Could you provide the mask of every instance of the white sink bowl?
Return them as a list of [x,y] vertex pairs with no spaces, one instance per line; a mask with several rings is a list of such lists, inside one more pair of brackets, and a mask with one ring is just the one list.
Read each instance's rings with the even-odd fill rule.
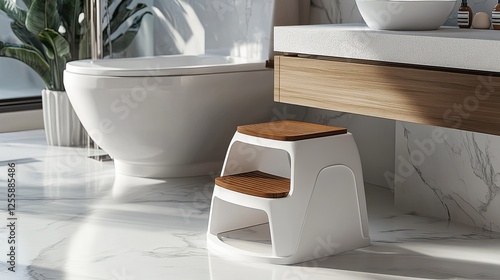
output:
[[360,12],[367,25],[372,29],[379,30],[431,30],[438,29],[447,19],[455,7],[456,0],[366,0],[356,0],[357,5]]

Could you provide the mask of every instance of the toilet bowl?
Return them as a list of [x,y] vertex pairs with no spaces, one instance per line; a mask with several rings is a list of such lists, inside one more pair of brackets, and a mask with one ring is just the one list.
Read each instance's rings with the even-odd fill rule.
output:
[[155,178],[179,177],[215,174],[220,172],[227,147],[235,130],[238,125],[267,121],[271,119],[273,104],[273,71],[265,68],[264,61],[253,61],[241,58],[212,55],[173,55],[122,59],[100,60],[96,61],[86,60],[69,62],[64,73],[64,82],[69,99],[81,122],[94,141],[114,159],[116,173],[124,175]]
[[[95,142],[113,158],[117,174],[154,178],[181,177],[212,174],[218,174],[221,170],[226,150],[237,126],[246,124],[263,122],[282,117],[273,113],[273,70],[265,68],[265,61],[273,57],[272,30],[273,25],[288,25],[306,22],[307,8],[310,4],[308,0],[271,0],[252,4],[252,21],[244,24],[233,15],[223,20],[219,14],[208,14],[201,4],[192,5],[195,1],[172,1],[172,5],[185,12],[175,13],[169,9],[167,15],[155,14],[157,20],[163,21],[163,28],[159,28],[157,36],[174,36],[165,39],[172,43],[169,47],[185,46],[176,50],[184,55],[73,61],[68,63],[64,75],[64,83],[69,98],[78,117]],[[175,36],[179,30],[183,32],[190,31],[183,37]],[[211,55],[188,55],[188,53],[210,53]],[[188,41],[194,49],[186,49]],[[163,2],[162,7],[174,8]],[[186,22],[187,13],[191,18]],[[236,24],[228,27],[229,22]],[[161,12],[161,8],[154,10]]]

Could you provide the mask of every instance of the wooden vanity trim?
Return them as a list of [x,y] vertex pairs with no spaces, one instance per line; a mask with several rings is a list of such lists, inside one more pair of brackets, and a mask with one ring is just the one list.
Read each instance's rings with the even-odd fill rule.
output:
[[340,59],[324,59],[277,56],[275,60],[275,76],[274,95],[275,101],[344,112],[457,129],[500,135],[500,78],[497,73],[479,72],[467,73],[461,70],[456,71],[429,67],[413,67],[408,65],[365,63]]
[[279,102],[280,96],[280,56],[275,56],[274,62],[273,67],[274,65],[274,100]]

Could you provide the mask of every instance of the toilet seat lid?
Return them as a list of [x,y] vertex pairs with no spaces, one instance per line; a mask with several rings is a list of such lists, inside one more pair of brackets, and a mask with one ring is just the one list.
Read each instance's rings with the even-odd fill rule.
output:
[[265,62],[236,57],[211,55],[172,55],[168,56],[162,56],[131,58],[110,59],[96,60],[81,60],[68,62],[65,71],[76,74],[119,77],[167,76],[194,75],[262,70],[265,68]]

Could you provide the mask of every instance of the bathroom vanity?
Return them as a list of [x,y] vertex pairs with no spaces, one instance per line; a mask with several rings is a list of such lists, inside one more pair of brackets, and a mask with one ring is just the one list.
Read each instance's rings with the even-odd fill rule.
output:
[[274,51],[284,54],[275,56],[274,66],[275,70],[274,101],[410,122],[492,134],[500,136],[500,57],[497,52],[500,48],[500,33],[492,30],[479,30],[444,27],[434,31],[374,31],[363,25],[341,24],[327,25],[291,26],[275,27]]

